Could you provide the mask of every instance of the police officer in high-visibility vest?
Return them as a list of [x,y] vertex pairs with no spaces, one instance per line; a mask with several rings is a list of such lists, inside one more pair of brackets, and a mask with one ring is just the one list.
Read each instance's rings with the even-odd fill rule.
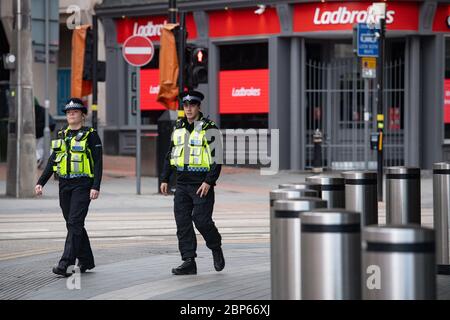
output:
[[75,266],[76,259],[78,259],[78,267],[82,273],[95,267],[94,259],[89,240],[84,224],[90,202],[98,198],[99,194],[102,175],[102,146],[99,136],[93,128],[85,127],[84,123],[87,109],[79,98],[71,98],[65,106],[65,110],[68,126],[59,131],[57,139],[51,142],[52,152],[46,167],[38,181],[35,191],[38,196],[42,194],[43,187],[55,171],[59,178],[59,196],[60,204],[67,227],[67,235],[63,254],[58,264],[52,271],[56,274],[70,277],[69,266]]
[[[173,274],[178,275],[197,274],[197,268],[195,260],[197,245],[196,235],[194,230],[193,223],[205,240],[207,247],[212,250],[213,264],[216,271],[220,271],[226,266],[221,246],[221,236],[212,218],[214,202],[214,187],[221,171],[221,161],[214,161],[215,153],[221,152],[220,138],[216,140],[217,147],[211,148],[212,143],[220,133],[214,122],[204,117],[200,109],[201,102],[204,98],[202,93],[192,90],[181,94],[185,116],[177,121],[174,129],[161,178],[162,182],[160,188],[161,193],[167,195],[169,178],[172,171],[176,171],[177,184],[174,199],[174,212],[177,228],[177,233],[179,248],[183,262],[179,267],[171,269]],[[207,131],[215,132],[214,138]]]

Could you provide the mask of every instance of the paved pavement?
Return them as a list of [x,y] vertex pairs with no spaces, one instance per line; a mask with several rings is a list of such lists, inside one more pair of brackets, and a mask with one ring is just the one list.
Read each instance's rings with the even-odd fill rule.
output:
[[[304,181],[306,174],[301,172],[282,172],[273,176],[260,176],[258,170],[241,168],[225,167],[216,188],[216,203],[214,217],[223,238],[226,267],[222,272],[216,272],[213,267],[211,252],[206,247],[202,238],[198,235],[198,276],[173,276],[169,271],[180,263],[172,211],[173,197],[157,195],[157,178],[145,177],[142,181],[142,195],[136,195],[133,162],[132,158],[120,157],[108,157],[105,162],[105,176],[100,199],[92,202],[86,225],[91,240],[97,267],[93,270],[81,276],[79,290],[68,290],[67,279],[57,277],[51,273],[51,268],[58,260],[63,248],[65,236],[65,225],[58,206],[57,181],[50,181],[44,190],[44,197],[37,199],[13,199],[0,196],[0,299],[198,299],[247,300],[270,299],[269,223],[268,192],[280,183]],[[422,205],[423,225],[432,226],[431,178],[425,174],[422,183]],[[450,277],[438,276],[438,296],[442,299],[450,299]],[[3,167],[0,163],[0,194],[5,193],[5,182],[2,178]],[[384,223],[384,204],[380,203],[380,223]]]

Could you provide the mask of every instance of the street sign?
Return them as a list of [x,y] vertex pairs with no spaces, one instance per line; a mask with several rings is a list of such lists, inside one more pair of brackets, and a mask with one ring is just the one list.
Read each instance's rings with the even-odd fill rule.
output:
[[361,57],[378,57],[379,53],[379,43],[377,35],[381,34],[379,28],[372,28],[365,23],[359,23],[357,30],[357,55]]
[[376,58],[372,57],[363,57],[362,60],[362,77],[368,79],[375,79],[376,77]]
[[129,36],[124,43],[122,49],[122,53],[124,58],[129,64],[133,66],[140,67],[145,65],[149,63],[152,59],[154,55],[154,47],[152,41],[146,37],[140,36]]
[[149,63],[152,59],[154,55],[154,47],[152,41],[146,37],[140,36],[131,36],[125,40],[122,49],[122,54],[127,63],[133,66],[137,67],[136,74],[136,95],[137,99],[136,112],[136,192],[139,196],[141,193],[141,110],[139,98],[140,98],[140,88],[141,84],[140,77],[140,67],[141,67]]

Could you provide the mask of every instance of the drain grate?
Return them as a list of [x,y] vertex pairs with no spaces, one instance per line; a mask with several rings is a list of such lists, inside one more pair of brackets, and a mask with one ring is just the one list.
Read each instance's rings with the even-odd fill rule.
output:
[[58,281],[61,279],[54,275],[49,268],[41,269],[38,271],[34,268],[4,268],[0,269],[0,300],[10,300],[19,299],[24,296],[45,286]]

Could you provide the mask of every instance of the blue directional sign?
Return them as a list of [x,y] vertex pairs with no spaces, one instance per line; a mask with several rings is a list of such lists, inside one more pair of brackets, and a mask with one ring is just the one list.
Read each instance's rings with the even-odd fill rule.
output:
[[379,43],[378,38],[376,34],[380,34],[380,29],[376,28],[371,28],[365,23],[359,23],[357,30],[357,55],[361,57],[378,57],[379,53]]

